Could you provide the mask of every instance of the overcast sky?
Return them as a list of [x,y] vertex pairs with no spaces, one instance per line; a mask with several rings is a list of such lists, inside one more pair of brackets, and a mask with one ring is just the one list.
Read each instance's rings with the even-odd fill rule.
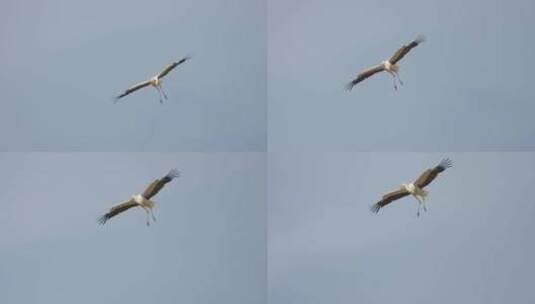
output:
[[[102,0],[86,1],[74,0],[8,0],[0,2],[0,134],[2,151],[218,151],[265,151],[266,144],[266,3],[259,0],[159,0],[153,1],[131,0],[112,1]],[[120,104],[112,104],[112,98],[130,86],[155,75],[168,64],[187,55],[193,55],[192,60],[176,69],[165,78],[163,86],[170,99],[163,105],[159,104],[157,91],[153,88],[147,88],[129,96]]]
[[[532,30],[535,26],[535,2],[531,0],[477,0],[473,1],[411,0],[402,1],[392,0],[270,0],[269,5],[268,43],[269,115],[269,149],[277,151],[310,149],[325,151],[438,151],[516,150],[535,147],[535,126],[532,122],[535,111],[533,80],[535,41]],[[427,35],[427,42],[412,50],[401,62],[400,77],[406,84],[394,92],[391,77],[385,73],[366,80],[349,93],[344,90],[344,85],[363,69],[389,58],[401,45],[414,39],[419,34]]]
[[[535,153],[441,153],[431,154],[409,153],[359,153],[355,154],[333,153],[274,153],[270,155],[269,250],[269,295],[271,304],[300,303],[508,303],[534,303],[532,283],[535,278],[535,246],[532,240],[532,232],[535,228],[535,205],[532,198],[535,181]],[[422,171],[437,164],[445,157],[451,157],[455,166],[445,171],[429,187],[428,212],[416,217],[417,201],[410,197],[395,202],[374,215],[369,209],[382,195],[416,179]]]
[[[266,170],[265,155],[260,153],[164,154],[92,154],[88,153],[64,154],[4,154],[0,155],[0,166],[3,172],[0,176],[2,211],[0,215],[0,303],[10,304],[33,303],[202,303],[265,303],[266,273]],[[166,174],[173,166],[181,170],[182,176],[170,183],[155,197],[157,222],[149,227],[145,226],[145,215],[142,210],[132,209],[101,226],[97,225],[97,218],[113,206],[144,190],[149,183]]]
[[[535,92],[533,87],[535,2],[531,0],[424,0],[177,0],[140,1],[8,0],[0,2],[0,151],[44,153],[0,153],[0,203],[0,303],[199,303],[265,303],[269,292],[270,304],[305,303],[531,303],[535,250],[528,233],[534,230],[535,206],[530,198],[535,180],[535,154],[502,152],[535,149]],[[372,216],[368,208],[384,194],[417,177],[422,171],[437,164],[444,157],[451,157],[455,165],[430,186],[429,212],[417,219],[415,199],[408,197]],[[184,173],[156,197],[158,222],[147,229],[143,212],[134,209],[99,228],[95,220],[110,207],[142,191],[151,181],[165,174],[175,166]],[[421,33],[428,38],[401,61],[400,77],[406,84],[395,92],[389,74],[376,75],[346,93],[344,86],[363,69],[379,63]],[[114,105],[112,98],[132,85],[153,76],[165,66],[189,54],[192,59],[169,74],[162,83],[169,99],[162,105],[154,88],[145,88]],[[456,151],[451,153],[348,153],[352,151]],[[454,153],[465,151],[503,151],[490,153]],[[265,154],[240,152],[270,151],[269,164]],[[174,154],[133,152],[192,152]],[[122,153],[68,153],[93,151]]]

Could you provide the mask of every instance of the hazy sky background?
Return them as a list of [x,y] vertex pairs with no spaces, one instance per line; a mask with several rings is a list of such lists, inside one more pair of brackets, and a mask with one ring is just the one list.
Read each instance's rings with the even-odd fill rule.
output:
[[[0,165],[4,173],[0,176],[2,211],[0,215],[0,304],[39,303],[244,303],[265,303],[266,285],[266,171],[265,153],[164,154],[51,154],[47,153],[27,154],[4,154],[0,155]],[[168,185],[155,197],[157,222],[149,227],[145,226],[145,216],[142,210],[133,209],[111,220],[104,227],[97,224],[96,219],[113,206],[144,190],[149,183],[165,174],[174,166],[182,171],[182,176]]]
[[[134,1],[8,0],[0,2],[0,136],[2,140],[0,150],[17,151],[265,151],[266,144],[266,2],[258,0],[182,0]],[[121,104],[112,104],[112,98],[134,84],[153,76],[170,63],[188,54],[194,56],[191,61],[176,69],[165,78],[164,87],[169,97],[163,106],[159,104],[157,91],[150,87],[127,97]]]
[[[271,304],[300,303],[507,303],[535,303],[532,283],[535,278],[535,247],[531,237],[535,228],[535,205],[533,199],[535,153],[452,153],[422,154],[412,153],[380,154],[376,153],[350,154],[275,154],[270,155],[269,250],[269,295]],[[375,215],[368,208],[384,194],[416,179],[422,171],[435,165],[444,157],[451,157],[455,166],[446,171],[429,186],[428,212],[416,218],[417,204],[411,197],[393,203]]]
[[[533,81],[535,42],[532,31],[535,26],[535,2],[530,0],[507,1],[503,0],[402,1],[386,0],[372,1],[338,0],[271,0],[269,4],[268,42],[269,116],[269,148],[276,151],[309,149],[336,151],[416,151],[515,150],[535,147],[533,116],[535,112]],[[406,84],[396,92],[393,88],[391,77],[387,74],[377,75],[358,86],[350,93],[344,92],[344,85],[362,70],[390,57],[401,45],[414,39],[419,33],[427,36],[428,41],[415,49],[401,61],[400,77]]]

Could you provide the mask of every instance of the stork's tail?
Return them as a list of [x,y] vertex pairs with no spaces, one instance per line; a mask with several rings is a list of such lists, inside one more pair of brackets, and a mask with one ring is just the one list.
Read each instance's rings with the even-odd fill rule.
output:
[[423,189],[421,189],[421,192],[423,193],[421,193],[424,198],[426,198],[428,195],[429,193],[430,192]]

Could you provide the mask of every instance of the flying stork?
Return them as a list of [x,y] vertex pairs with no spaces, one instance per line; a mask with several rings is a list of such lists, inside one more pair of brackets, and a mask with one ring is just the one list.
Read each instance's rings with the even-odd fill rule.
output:
[[438,175],[440,173],[446,170],[447,168],[452,167],[452,162],[448,159],[443,159],[439,164],[433,168],[428,169],[421,174],[415,182],[408,184],[402,184],[400,189],[389,193],[383,196],[381,200],[375,204],[371,206],[371,212],[378,213],[380,209],[394,201],[409,195],[412,195],[418,202],[418,207],[417,216],[421,215],[420,214],[421,205],[426,212],[427,208],[425,202],[428,192],[423,189],[425,187],[433,181]]
[[180,175],[180,172],[173,168],[167,175],[162,178],[157,179],[153,182],[146,188],[142,194],[133,195],[128,201],[124,202],[113,207],[105,214],[98,219],[98,221],[101,225],[105,224],[108,220],[117,215],[125,211],[134,207],[139,207],[143,208],[146,213],[146,225],[149,226],[150,222],[149,213],[155,223],[156,219],[153,213],[153,209],[155,206],[155,202],[151,200],[165,185]]
[[176,62],[171,63],[160,72],[156,75],[150,79],[143,82],[137,84],[131,87],[126,90],[121,94],[115,97],[115,102],[117,102],[122,98],[138,90],[150,85],[157,89],[159,94],[159,99],[160,103],[163,103],[162,95],[167,100],[167,96],[162,88],[162,82],[164,77],[171,71],[179,65],[192,58],[188,56],[183,58]]
[[350,82],[346,86],[346,90],[350,91],[355,85],[377,73],[384,71],[388,72],[393,78],[394,88],[397,90],[396,78],[401,85],[403,85],[398,73],[399,71],[399,67],[397,64],[411,49],[417,46],[421,43],[425,41],[425,36],[419,35],[418,37],[407,45],[403,45],[402,47],[398,49],[390,59],[383,61],[378,65],[365,70],[358,74],[357,77]]

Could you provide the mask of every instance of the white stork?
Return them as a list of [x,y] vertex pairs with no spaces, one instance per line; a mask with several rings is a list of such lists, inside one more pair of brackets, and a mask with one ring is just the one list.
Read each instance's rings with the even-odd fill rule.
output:
[[427,208],[425,202],[428,192],[422,189],[433,181],[438,175],[440,173],[452,166],[452,162],[448,159],[444,159],[435,167],[427,170],[422,173],[414,183],[406,184],[402,184],[400,189],[389,193],[383,196],[381,200],[375,204],[371,206],[371,212],[378,213],[380,209],[394,201],[409,195],[415,197],[418,202],[418,207],[417,216],[421,215],[420,214],[421,205],[426,212]]
[[425,37],[421,35],[407,45],[404,45],[396,51],[394,55],[389,59],[384,61],[380,64],[376,66],[370,68],[363,71],[354,79],[346,85],[346,90],[350,91],[355,85],[364,80],[379,72],[386,71],[393,77],[394,88],[397,90],[396,78],[402,86],[403,84],[398,74],[399,70],[399,66],[397,64],[410,50],[425,41]]
[[146,223],[148,227],[150,223],[149,213],[155,223],[156,219],[153,213],[153,209],[155,206],[155,202],[151,200],[165,185],[180,175],[180,172],[173,168],[167,175],[162,178],[157,179],[148,186],[142,194],[133,195],[128,201],[124,202],[113,207],[105,214],[98,219],[98,222],[103,225],[110,219],[115,216],[131,208],[140,206],[139,207],[143,208],[146,213]]
[[161,85],[164,77],[171,71],[179,65],[185,62],[192,57],[187,56],[176,62],[171,63],[166,67],[159,73],[150,79],[143,82],[137,84],[131,87],[126,90],[121,94],[115,97],[115,102],[118,102],[121,98],[126,96],[138,90],[150,85],[157,89],[159,96],[160,103],[163,103],[162,94],[165,99],[168,99],[167,96],[163,90]]

